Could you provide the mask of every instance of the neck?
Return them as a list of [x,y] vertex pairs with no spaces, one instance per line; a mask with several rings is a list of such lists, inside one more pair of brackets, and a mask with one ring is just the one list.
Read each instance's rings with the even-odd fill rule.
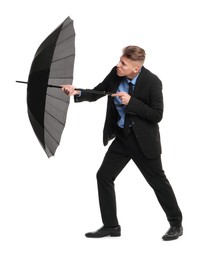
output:
[[139,73],[141,71],[138,72],[128,76],[126,77],[130,80],[133,80]]
[[140,73],[142,69],[142,68],[141,66],[137,72],[133,74],[128,76],[128,79],[132,80],[133,79],[139,74],[140,74]]

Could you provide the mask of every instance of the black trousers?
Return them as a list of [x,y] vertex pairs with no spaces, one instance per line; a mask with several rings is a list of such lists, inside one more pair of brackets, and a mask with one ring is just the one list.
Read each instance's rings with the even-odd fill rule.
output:
[[114,227],[118,225],[115,190],[114,187],[114,182],[116,178],[126,165],[132,159],[139,169],[143,175],[146,180],[153,189],[160,204],[166,214],[168,220],[171,226],[180,226],[182,221],[182,214],[177,203],[176,197],[170,184],[164,173],[162,167],[161,158],[159,157],[155,159],[149,159],[144,156],[139,146],[136,138],[132,130],[129,135],[125,137],[123,134],[119,134],[112,143],[109,148],[105,156],[101,166],[97,174],[97,181],[98,187],[99,201],[102,219],[104,226]]

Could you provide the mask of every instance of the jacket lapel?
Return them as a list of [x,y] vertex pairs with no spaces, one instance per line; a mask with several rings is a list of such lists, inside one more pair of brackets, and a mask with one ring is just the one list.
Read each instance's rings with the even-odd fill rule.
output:
[[123,79],[123,77],[117,77],[115,81],[113,82],[112,87],[112,92],[115,93],[117,92],[119,86]]
[[140,74],[137,79],[133,94],[133,96],[137,97],[139,94],[141,90],[141,88],[143,85],[143,83],[145,79],[146,70],[145,67],[142,67]]

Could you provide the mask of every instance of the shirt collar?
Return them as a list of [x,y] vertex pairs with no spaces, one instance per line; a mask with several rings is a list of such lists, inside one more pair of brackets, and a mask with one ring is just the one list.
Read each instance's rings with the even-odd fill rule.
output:
[[136,81],[141,71],[141,69],[138,74],[131,80],[126,77],[127,82],[129,85],[130,81],[134,86],[136,83]]

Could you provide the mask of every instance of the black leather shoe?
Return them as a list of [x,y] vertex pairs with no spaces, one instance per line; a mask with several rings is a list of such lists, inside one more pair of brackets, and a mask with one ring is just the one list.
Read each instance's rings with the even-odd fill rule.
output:
[[85,234],[86,237],[91,238],[100,238],[108,236],[114,237],[118,237],[121,236],[121,228],[120,226],[112,227],[107,227],[103,226],[103,227],[94,232],[90,232]]
[[182,234],[183,236],[183,227],[172,227],[174,226],[170,227],[169,229],[162,238],[163,240],[168,241],[178,239]]

